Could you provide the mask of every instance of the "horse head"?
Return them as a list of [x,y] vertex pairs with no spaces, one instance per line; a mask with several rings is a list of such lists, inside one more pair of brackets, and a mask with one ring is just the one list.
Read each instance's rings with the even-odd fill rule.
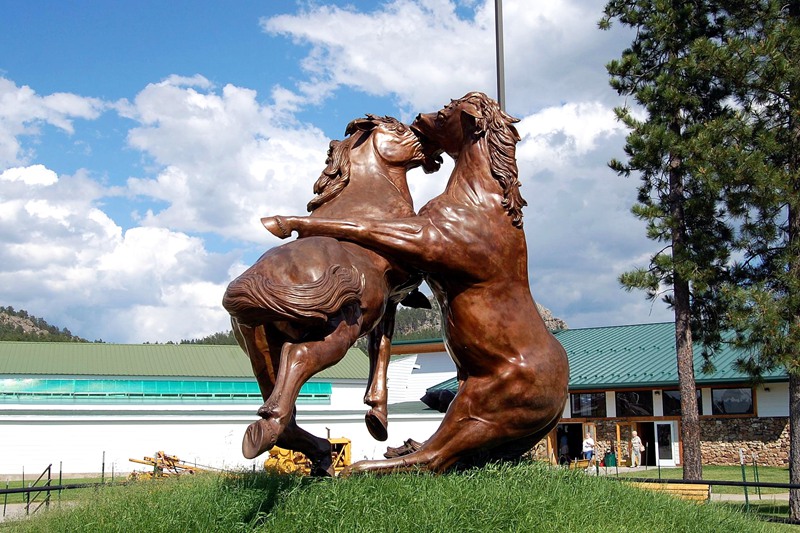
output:
[[[310,201],[307,207],[310,212],[338,195],[350,181],[351,159],[354,150],[371,150],[382,166],[399,168],[405,171],[421,166],[426,173],[436,172],[441,164],[440,151],[423,142],[414,130],[392,117],[367,114],[365,117],[356,119],[350,122],[345,131],[347,138],[342,141],[330,141],[326,166],[314,186],[315,198]],[[408,187],[404,184],[398,184],[404,188]]]
[[503,190],[503,205],[512,219],[515,227],[522,227],[522,209],[527,203],[522,197],[519,191],[518,171],[515,154],[516,143],[521,139],[513,124],[520,120],[505,113],[500,107],[497,102],[480,92],[472,92],[459,99],[453,100],[438,112],[418,115],[411,127],[424,142],[445,152],[456,160],[457,166],[460,154],[480,143],[485,143],[488,162],[492,177],[499,183]]
[[[346,135],[352,135],[361,131],[363,136],[367,136],[376,154],[388,164],[394,166],[402,166],[408,170],[421,166],[427,174],[438,170],[441,163],[439,156],[440,152],[423,143],[416,131],[394,118],[389,116],[379,117],[368,113],[365,118],[356,119],[350,122],[345,131]],[[362,143],[363,139],[355,139],[354,147]]]

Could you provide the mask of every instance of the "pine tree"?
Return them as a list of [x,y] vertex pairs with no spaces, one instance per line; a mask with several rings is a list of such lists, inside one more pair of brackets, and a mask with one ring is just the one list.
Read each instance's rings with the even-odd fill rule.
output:
[[[718,120],[709,131],[715,138],[708,153],[709,165],[723,189],[723,201],[728,211],[737,221],[736,246],[742,258],[733,265],[731,280],[723,294],[729,309],[729,325],[737,331],[736,343],[750,355],[740,361],[741,368],[756,376],[769,369],[784,367],[789,375],[790,454],[790,483],[800,483],[800,115],[800,4],[796,1],[759,0],[745,3],[727,0],[720,3],[724,9],[725,35],[721,45],[708,53],[716,62],[713,68],[722,79],[733,87],[737,106],[735,115]],[[790,515],[793,520],[800,520],[800,492],[790,490]]]
[[699,421],[695,382],[693,341],[700,341],[709,348],[703,354],[708,355],[719,340],[719,326],[722,319],[718,289],[726,277],[732,231],[719,207],[719,182],[705,177],[701,165],[708,147],[705,129],[709,122],[730,111],[723,105],[730,91],[710,70],[706,52],[709,44],[719,40],[721,29],[713,2],[614,0],[606,5],[600,27],[606,29],[614,19],[636,30],[636,37],[620,58],[607,64],[611,85],[620,95],[631,96],[646,113],[641,119],[640,108],[621,107],[616,109],[617,116],[630,130],[625,147],[626,161],[613,160],[608,165],[621,176],[640,176],[637,203],[631,208],[634,215],[647,222],[647,236],[665,245],[652,256],[649,265],[620,275],[620,282],[627,290],[644,289],[649,299],[661,297],[674,310],[677,365],[681,400],[681,438],[683,446],[684,479],[702,479]]

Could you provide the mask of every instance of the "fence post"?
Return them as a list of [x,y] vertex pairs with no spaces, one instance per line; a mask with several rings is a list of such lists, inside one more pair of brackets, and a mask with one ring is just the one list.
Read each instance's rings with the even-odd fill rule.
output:
[[[746,474],[745,465],[744,450],[740,447],[739,453],[740,457],[740,461],[742,473],[742,479],[746,484]],[[749,500],[747,486],[744,486],[745,506],[745,510],[749,512]]]
[[104,483],[105,463],[105,451],[103,451],[102,456],[101,475],[101,483]]
[[[760,481],[758,472],[757,461],[757,454],[752,452],[752,456],[754,471],[754,481],[758,484]],[[760,501],[762,499],[761,488],[759,484],[756,488],[758,495]]]
[[[52,463],[47,466],[47,485],[48,487],[52,486]],[[48,489],[46,496],[45,505],[46,509],[49,509],[51,495],[51,491]]]

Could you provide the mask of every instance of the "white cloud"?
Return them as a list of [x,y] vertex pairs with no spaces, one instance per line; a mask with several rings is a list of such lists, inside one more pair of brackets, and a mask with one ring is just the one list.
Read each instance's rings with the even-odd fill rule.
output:
[[55,172],[47,168],[42,165],[38,164],[27,167],[15,167],[7,169],[0,174],[0,181],[20,181],[28,185],[51,185],[57,182],[58,178]]
[[[0,239],[4,244],[0,249],[0,283],[4,304],[39,310],[38,315],[46,314],[48,320],[91,338],[110,337],[117,341],[176,340],[193,337],[198,328],[216,327],[215,331],[227,329],[227,315],[219,303],[228,278],[226,263],[215,260],[214,254],[208,253],[200,239],[163,228],[133,228],[125,232],[96,205],[103,195],[103,189],[83,174],[59,177],[55,180],[25,179],[26,176],[55,175],[54,171],[38,166],[11,169],[1,174],[0,185]],[[149,316],[162,316],[159,328],[149,329],[147,320],[124,321],[122,317],[130,317],[131,309],[150,309]],[[11,174],[24,177],[13,181],[4,178]],[[196,320],[186,320],[194,312]]]
[[289,36],[298,42],[311,44],[312,48],[302,63],[311,79],[299,85],[300,92],[309,102],[316,102],[339,86],[346,86],[372,95],[394,95],[402,105],[413,111],[438,106],[454,95],[460,96],[471,90],[487,90],[494,85],[494,32],[492,16],[486,5],[480,8],[472,20],[457,17],[454,3],[447,1],[430,1],[394,0],[367,12],[358,12],[351,8],[323,5],[318,5],[294,15],[283,15],[261,20],[264,30],[273,34]]
[[162,169],[155,178],[129,178],[127,192],[168,202],[164,209],[148,212],[141,216],[142,225],[168,227],[184,231],[215,232],[226,237],[258,242],[275,242],[259,224],[260,217],[272,213],[302,212],[311,192],[311,186],[324,166],[328,140],[316,127],[293,123],[283,124],[283,115],[270,106],[259,104],[255,91],[226,84],[219,93],[209,88],[205,80],[192,78],[188,84],[186,79],[173,79],[147,86],[126,109],[126,113],[142,124],[130,131],[128,138],[131,146],[150,155]]
[[33,155],[32,150],[23,148],[19,138],[23,136],[38,136],[40,125],[49,124],[70,134],[74,132],[73,119],[96,119],[107,105],[99,99],[82,97],[77,95],[65,93],[55,93],[44,97],[37,95],[34,90],[27,86],[18,87],[13,81],[0,76],[0,167],[12,165],[26,164]]
[[[494,1],[476,2],[468,18],[458,17],[457,2],[442,0],[395,0],[382,4],[368,12],[328,5],[317,5],[293,15],[283,15],[262,19],[261,26],[270,34],[287,36],[312,47],[302,63],[310,79],[297,84],[298,98],[315,104],[341,85],[369,94],[394,96],[408,114],[433,109],[470,91],[479,90],[495,96],[497,83],[495,47]],[[598,31],[597,24],[602,14],[602,2],[559,0],[548,2],[531,2],[524,0],[506,0],[503,5],[505,83],[508,109],[514,113],[528,114],[542,108],[569,102],[590,101],[615,101],[616,97],[610,88],[604,65],[622,52],[620,44],[629,31],[616,26],[608,31]]]

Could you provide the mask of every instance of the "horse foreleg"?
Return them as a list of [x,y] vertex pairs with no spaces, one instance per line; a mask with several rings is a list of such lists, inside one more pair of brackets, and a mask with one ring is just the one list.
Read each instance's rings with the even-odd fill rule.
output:
[[257,414],[263,418],[249,426],[243,440],[243,449],[247,458],[256,457],[273,446],[291,421],[295,402],[302,386],[307,380],[320,371],[331,366],[341,360],[358,337],[361,326],[361,314],[357,306],[348,306],[340,311],[338,316],[331,319],[328,324],[331,330],[322,340],[297,343],[287,341],[282,347],[280,364],[278,368],[274,390]]
[[453,246],[448,244],[448,236],[427,217],[419,216],[400,219],[385,220],[365,219],[350,221],[317,217],[283,216],[273,216],[261,218],[262,224],[272,233],[281,238],[288,238],[294,230],[302,237],[311,236],[325,236],[352,242],[368,248],[382,252],[406,264],[428,272],[440,271],[444,267],[451,267],[458,258],[458,254],[453,254]]
[[379,324],[368,334],[368,351],[370,362],[370,371],[368,388],[364,398],[364,403],[372,407],[365,416],[365,422],[370,433],[377,441],[385,441],[388,437],[388,414],[387,410],[388,394],[387,381],[388,367],[391,355],[391,343],[397,306],[393,303],[389,303]]
[[288,424],[278,439],[276,444],[282,448],[301,452],[312,462],[311,473],[312,476],[335,476],[333,465],[330,440],[324,438],[318,437],[299,427],[296,422],[296,407]]

